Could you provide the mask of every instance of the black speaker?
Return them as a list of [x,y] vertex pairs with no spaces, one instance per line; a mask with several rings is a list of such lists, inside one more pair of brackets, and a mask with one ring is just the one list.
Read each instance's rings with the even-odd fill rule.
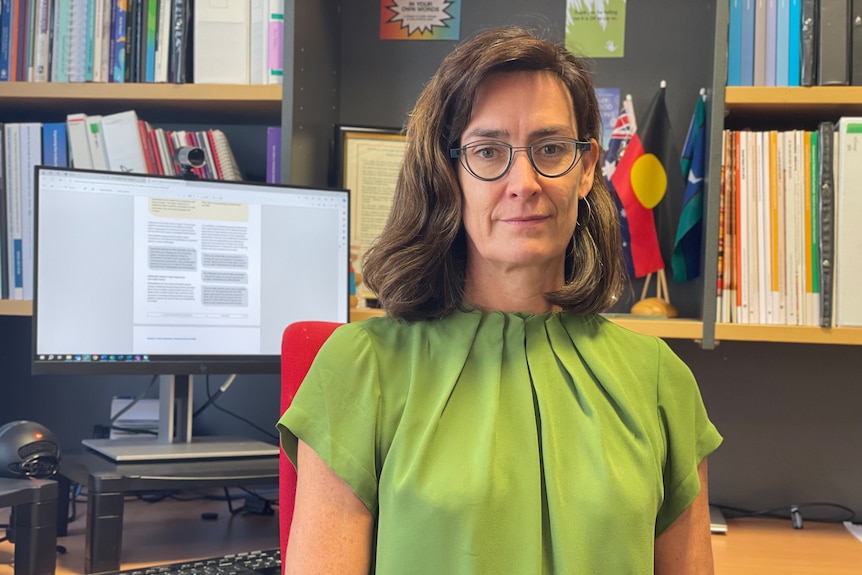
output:
[[36,478],[43,479],[52,477],[58,470],[60,458],[60,446],[55,436],[47,427],[32,421],[20,420],[8,423],[0,427],[0,477],[15,478]]

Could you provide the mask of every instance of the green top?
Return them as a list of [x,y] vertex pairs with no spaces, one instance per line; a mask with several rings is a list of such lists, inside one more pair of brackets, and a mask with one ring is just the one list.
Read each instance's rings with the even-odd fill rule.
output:
[[597,315],[476,313],[455,313],[442,320],[411,323],[380,317],[339,327],[324,345],[290,407],[279,421],[283,449],[294,462],[299,436],[358,494],[376,520],[375,574],[425,574],[652,573],[654,540],[694,499],[700,489],[696,465],[719,445],[722,439],[707,417],[693,374],[661,339],[632,333]]

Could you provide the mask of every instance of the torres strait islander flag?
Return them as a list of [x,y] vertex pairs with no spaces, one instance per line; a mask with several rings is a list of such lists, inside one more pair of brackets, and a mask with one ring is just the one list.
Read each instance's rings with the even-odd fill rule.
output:
[[[665,268],[665,258],[669,261],[673,242],[673,230],[669,229],[670,224],[668,214],[656,212],[656,208],[669,190],[677,190],[681,196],[684,184],[678,167],[679,155],[674,149],[671,127],[665,101],[665,86],[663,81],[662,86],[654,97],[637,132],[631,139],[611,179],[625,212],[631,238],[631,256],[635,279]],[[660,235],[669,235],[666,247],[660,243]],[[667,252],[667,259],[662,254],[663,246]]]

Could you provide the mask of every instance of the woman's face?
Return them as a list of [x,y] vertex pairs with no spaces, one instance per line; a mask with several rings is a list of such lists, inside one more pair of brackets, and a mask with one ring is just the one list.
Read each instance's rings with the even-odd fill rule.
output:
[[[534,268],[552,283],[562,283],[566,249],[572,237],[578,214],[578,200],[588,194],[592,186],[597,155],[597,143],[592,139],[591,150],[583,154],[574,168],[562,177],[550,178],[539,174],[531,163],[526,150],[515,151],[510,170],[500,180],[483,181],[474,177],[459,161],[458,176],[464,200],[463,221],[467,235],[468,267],[471,273],[495,274],[521,268]],[[555,137],[578,139],[579,135],[570,94],[560,79],[551,73],[526,71],[494,74],[485,79],[478,89],[470,120],[460,140],[461,147],[480,142],[499,142],[515,146],[526,146]]]

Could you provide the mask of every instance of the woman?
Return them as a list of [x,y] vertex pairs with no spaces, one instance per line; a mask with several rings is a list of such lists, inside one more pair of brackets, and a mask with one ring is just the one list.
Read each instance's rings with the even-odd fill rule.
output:
[[419,98],[407,128],[408,146],[387,227],[364,261],[365,280],[389,315],[339,328],[326,343],[280,425],[283,446],[298,468],[297,501],[285,562],[287,573],[469,574],[608,573],[712,573],[705,458],[722,440],[708,419],[691,373],[660,339],[630,333],[595,314],[613,303],[621,288],[620,241],[613,202],[597,170],[601,124],[593,86],[583,62],[562,48],[513,27],[483,32],[450,53]]

